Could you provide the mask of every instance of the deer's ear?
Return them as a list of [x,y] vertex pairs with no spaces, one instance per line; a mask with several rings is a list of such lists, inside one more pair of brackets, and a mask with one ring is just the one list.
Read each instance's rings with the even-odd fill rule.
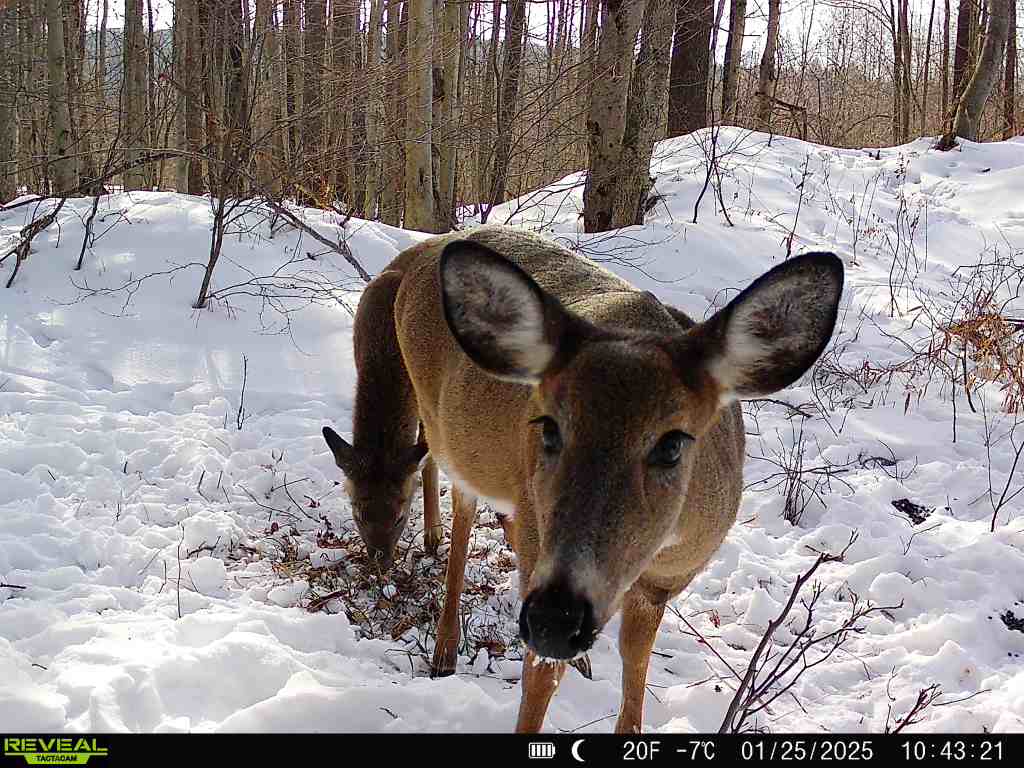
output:
[[555,298],[543,290],[525,271],[508,259],[487,247],[469,240],[458,240],[447,244],[440,257],[440,281],[445,318],[454,337],[468,357],[490,374],[503,379],[534,384],[560,359],[564,359],[583,327],[582,321],[567,312]]
[[805,373],[825,349],[835,326],[844,280],[844,269],[841,260],[832,253],[808,253],[791,259],[765,273],[710,319],[695,329],[702,341],[706,371],[718,385],[725,400],[766,395],[788,386]]
[[359,470],[360,464],[355,448],[342,438],[330,427],[324,426],[322,432],[325,440],[335,459],[337,466],[349,477]]

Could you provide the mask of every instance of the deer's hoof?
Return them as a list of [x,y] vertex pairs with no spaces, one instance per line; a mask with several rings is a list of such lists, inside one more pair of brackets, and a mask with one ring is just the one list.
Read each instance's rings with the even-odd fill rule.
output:
[[584,654],[584,655],[570,661],[569,664],[573,667],[587,680],[593,680],[593,676],[591,662],[588,654]]
[[424,547],[427,553],[432,556],[436,554],[439,546],[443,539],[443,528],[439,525],[435,526],[428,526],[424,531]]
[[439,640],[435,647],[431,665],[431,678],[437,678],[446,677],[454,674],[456,670],[457,656],[457,641],[447,641]]

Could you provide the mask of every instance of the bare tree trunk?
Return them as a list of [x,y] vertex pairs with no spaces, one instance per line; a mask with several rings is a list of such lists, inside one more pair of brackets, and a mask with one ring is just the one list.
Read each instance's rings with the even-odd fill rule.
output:
[[253,40],[256,68],[253,97],[254,105],[256,178],[261,191],[276,200],[281,196],[280,174],[275,167],[275,146],[274,95],[272,68],[277,55],[276,46],[276,37],[272,21],[272,0],[256,0],[256,8]]
[[584,224],[586,232],[601,232],[613,228],[614,203],[617,195],[619,163],[625,129],[626,112],[636,39],[648,0],[605,0],[602,4],[602,19],[588,123],[589,166],[584,191]]
[[354,0],[335,0],[332,4],[332,37],[334,96],[331,112],[336,115],[340,109],[343,119],[339,121],[336,117],[328,121],[331,128],[330,146],[335,158],[338,196],[345,200],[350,210],[357,214],[362,212],[365,195],[367,167],[366,117],[368,97],[366,72],[362,65],[362,55],[359,34],[361,14],[361,3]]
[[951,103],[956,105],[962,93],[969,75],[973,31],[974,4],[981,0],[959,0],[957,23],[955,38]]
[[[152,0],[146,0],[147,26],[148,33],[143,40],[143,45],[147,61],[145,83],[145,109],[143,118],[146,126],[145,143],[148,148],[153,149],[158,148],[155,84],[156,73],[155,64],[155,51],[154,20]],[[152,164],[143,169],[146,175],[146,180],[147,187],[152,188],[159,185],[160,181],[157,170]]]
[[384,144],[384,162],[381,218],[384,223],[398,227],[402,218],[402,209],[405,184],[405,160],[403,150],[406,123],[405,102],[404,67],[407,60],[407,28],[408,0],[400,4],[394,0],[387,5],[387,85],[385,134],[381,137]]
[[251,75],[245,40],[248,19],[243,18],[241,5],[235,1],[224,4],[221,16],[221,25],[226,50],[224,84],[224,108],[223,123],[226,129],[223,141],[221,194],[239,198],[245,195],[247,185],[243,171],[247,169],[251,144],[249,117],[251,113],[249,87]]
[[714,6],[713,0],[677,0],[676,24],[671,59],[668,111],[668,137],[679,136],[707,126],[710,122],[708,112],[708,85],[710,77],[710,59]]
[[185,70],[183,74],[183,85],[186,92],[185,105],[185,126],[187,147],[193,155],[188,161],[187,192],[192,195],[203,195],[204,189],[203,161],[198,158],[205,143],[203,112],[203,97],[201,87],[205,65],[197,0],[177,0],[176,6],[180,6],[185,27]]
[[981,117],[986,102],[999,77],[999,68],[1004,56],[1009,31],[1011,11],[1015,12],[1015,0],[990,0],[987,29],[983,46],[977,65],[959,101],[951,133],[957,137],[973,141],[978,140]]
[[901,128],[901,117],[903,110],[904,84],[904,75],[903,71],[904,61],[902,53],[903,45],[902,41],[903,27],[900,21],[900,15],[896,5],[893,0],[889,0],[888,19],[892,45],[893,59],[893,102],[891,119],[892,123],[892,144],[901,144],[904,140]]
[[0,9],[0,205],[9,201],[17,195],[17,125],[16,102],[18,90],[18,62],[16,57],[17,43],[16,6],[12,5]]
[[37,48],[42,44],[41,17],[35,10],[36,0],[20,0],[18,7],[19,40],[18,49],[20,55],[18,99],[18,155],[19,179],[28,191],[44,192],[45,188],[46,168],[39,145],[40,133],[39,121],[35,103],[27,95],[43,80],[44,74],[39,71]]
[[72,141],[68,100],[64,29],[60,0],[46,0],[47,43],[49,86],[49,111],[52,135],[48,157],[50,168],[50,176],[56,191],[67,191],[77,186],[77,171],[74,158],[70,156]]
[[738,110],[737,96],[739,73],[745,30],[747,0],[730,0],[730,22],[723,63],[722,100],[722,122],[729,124],[736,122]]
[[523,51],[522,43],[526,11],[526,0],[509,0],[505,28],[505,53],[498,93],[497,125],[491,193],[489,202],[491,207],[502,202],[505,198],[510,161],[511,163],[513,123],[517,110]]
[[486,69],[483,76],[482,99],[478,130],[478,144],[477,187],[482,223],[486,223],[492,206],[491,195],[493,186],[494,142],[497,107],[495,101],[498,84],[498,70],[497,66],[502,6],[500,0],[494,0],[492,7],[492,31],[487,50],[486,61]]
[[1009,27],[1007,41],[1004,86],[1004,124],[1002,138],[1008,140],[1016,135],[1016,103],[1015,99],[1017,56],[1017,15],[1015,5],[1011,0],[1009,15]]
[[582,116],[582,126],[585,132],[587,116],[589,112],[591,95],[596,64],[598,29],[601,11],[601,0],[581,0],[581,10],[583,25],[580,44],[581,58],[580,80],[582,87],[579,94],[580,100],[578,108]]
[[[303,91],[301,155],[303,162],[303,176],[308,190],[314,197],[308,201],[323,205],[331,201],[326,199],[328,194],[331,160],[325,150],[324,121],[324,98],[323,77],[326,49],[326,0],[304,0],[305,7]],[[342,189],[347,189],[347,179],[337,185]]]
[[949,89],[949,73],[950,59],[949,55],[950,31],[950,0],[944,0],[943,40],[942,45],[941,59],[942,75],[941,79],[942,95],[942,109],[941,118],[944,122],[949,109],[950,98]]
[[463,47],[460,31],[463,25],[463,14],[468,11],[468,4],[454,0],[444,0],[438,35],[440,43],[440,56],[435,58],[433,75],[435,107],[434,142],[438,152],[438,172],[435,184],[437,190],[435,231],[442,232],[452,229],[455,218],[455,191],[460,105],[458,86],[458,79]]
[[304,165],[300,126],[301,117],[304,113],[303,94],[302,39],[300,0],[284,0],[283,30],[284,42],[284,60],[286,80],[285,115],[288,127],[288,144],[290,152],[288,160],[288,168],[291,176],[289,187],[293,190],[296,184],[302,180]]
[[[123,47],[123,77],[122,118],[124,125],[122,132],[124,138],[126,162],[130,165],[141,157],[147,144],[146,105],[146,61],[145,42],[143,38],[143,0],[125,0],[125,21]],[[145,189],[148,181],[147,168],[136,165],[124,174],[124,186],[126,190]]]
[[613,209],[612,224],[614,228],[643,224],[652,182],[650,170],[653,149],[656,141],[666,132],[663,117],[667,109],[672,40],[675,24],[676,0],[648,0],[640,36],[640,48],[632,76],[626,113],[627,118],[619,161],[617,194]]
[[65,66],[67,85],[70,146],[74,155],[73,166],[76,180],[90,179],[96,176],[91,149],[91,137],[84,120],[84,99],[81,92],[83,61],[84,22],[82,0],[62,0],[65,52]]
[[908,141],[910,137],[910,128],[913,97],[911,79],[911,35],[908,6],[910,0],[899,0],[899,24],[901,28],[901,41],[900,54],[903,58],[903,64],[902,68],[903,80],[899,86],[902,91],[902,111],[900,115],[900,124],[902,141]]
[[433,92],[432,69],[430,65],[433,30],[433,0],[409,0],[409,59],[407,112],[405,205],[404,226],[408,229],[431,232],[435,227],[432,163],[432,108]]
[[[184,88],[187,66],[188,12],[187,3],[179,0],[174,4],[172,28],[173,61],[172,76],[177,85],[175,111],[175,148],[183,151],[188,149],[187,130],[187,93]],[[177,159],[174,164],[175,188],[178,192],[186,192],[188,187],[189,159],[185,155]],[[259,10],[256,17],[259,24]]]
[[106,40],[107,34],[107,18],[109,11],[109,0],[103,0],[96,11],[99,16],[97,27],[98,31],[98,41],[96,45],[96,57],[94,69],[95,83],[95,95],[97,111],[96,127],[100,135],[105,135],[106,127],[106,96],[107,70],[108,65]]
[[765,45],[760,62],[757,92],[755,93],[756,103],[755,125],[758,130],[765,131],[771,131],[771,117],[776,76],[775,62],[777,50],[781,9],[781,0],[769,0],[769,14]]
[[367,165],[364,200],[361,207],[365,217],[372,220],[378,215],[377,203],[382,182],[381,165],[383,150],[381,143],[381,125],[383,121],[382,66],[381,51],[381,37],[383,14],[383,0],[371,0],[367,32],[366,77],[367,81],[366,120]]
[[924,65],[920,125],[919,132],[922,136],[926,133],[928,106],[928,98],[932,44],[935,9],[935,0],[931,0],[926,43],[924,57]]

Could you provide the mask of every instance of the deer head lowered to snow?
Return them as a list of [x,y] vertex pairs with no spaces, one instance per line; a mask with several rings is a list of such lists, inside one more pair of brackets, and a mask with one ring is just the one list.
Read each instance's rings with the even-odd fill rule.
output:
[[641,726],[648,659],[667,601],[682,591],[715,553],[736,517],[742,490],[744,431],[738,399],[770,394],[796,381],[821,354],[833,331],[843,284],[843,264],[831,253],[812,253],[792,258],[764,274],[709,319],[699,324],[599,266],[546,239],[511,228],[491,226],[431,239],[402,253],[388,268],[402,274],[394,299],[394,329],[431,456],[452,481],[454,522],[447,599],[456,603],[450,620],[448,603],[438,631],[435,667],[453,666],[458,637],[457,606],[468,538],[478,496],[515,515],[521,597],[520,631],[527,648],[517,730],[539,731],[552,695],[568,661],[585,654],[611,616],[621,609],[622,703],[616,731],[635,732]]

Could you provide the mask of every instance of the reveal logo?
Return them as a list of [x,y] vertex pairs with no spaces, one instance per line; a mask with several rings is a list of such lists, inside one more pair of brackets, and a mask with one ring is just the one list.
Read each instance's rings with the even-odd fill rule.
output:
[[94,756],[106,757],[108,753],[107,747],[99,747],[96,738],[57,737],[47,738],[32,738],[4,737],[4,755],[8,757],[24,757],[28,765],[49,765],[54,764],[77,765],[87,764],[90,758]]

